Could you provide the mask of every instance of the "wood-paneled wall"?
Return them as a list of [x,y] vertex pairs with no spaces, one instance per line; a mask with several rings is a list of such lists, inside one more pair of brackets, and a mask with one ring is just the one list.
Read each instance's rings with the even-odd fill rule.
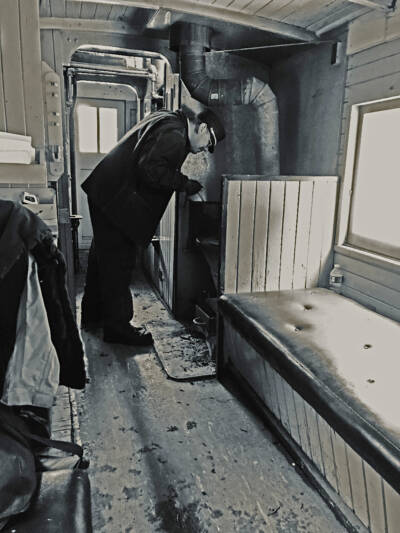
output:
[[391,41],[400,37],[400,14],[397,8],[396,10],[376,10],[365,14],[359,17],[350,24],[349,29],[349,38],[347,50],[348,55],[352,55],[356,53],[379,44]]
[[[352,166],[351,161],[351,145],[346,166],[346,159],[347,143],[354,135],[349,130],[352,106],[361,103],[400,95],[400,39],[395,39],[371,46],[379,33],[379,26],[375,32],[369,35],[370,41],[363,41],[364,50],[348,56],[348,62],[343,111],[339,168],[339,174],[345,177],[341,187],[340,225],[337,239],[340,245],[345,242],[346,234],[346,222],[350,199]],[[344,273],[343,294],[380,313],[396,320],[400,320],[400,272],[399,267],[389,261],[379,261],[362,252],[358,254],[340,246],[335,254],[335,263],[339,263],[343,267]],[[357,47],[353,35],[353,48]],[[360,41],[357,46],[362,46]]]
[[223,329],[224,333],[223,348],[225,357],[229,357],[230,362],[243,377],[285,430],[290,437],[302,450],[333,489],[366,527],[373,533],[395,533],[399,532],[400,516],[400,495],[330,427],[324,419],[284,380],[276,370],[247,343],[228,321],[224,320]]
[[39,18],[38,3],[30,0],[1,0],[0,6],[0,131],[32,136],[32,146],[42,151],[42,164],[23,165],[1,164],[0,169],[0,183],[9,184],[46,184],[46,169],[43,152],[45,143],[43,102],[42,91]]
[[337,185],[337,178],[333,176],[279,176],[275,177],[259,176],[229,176],[224,179],[223,199],[220,291],[228,293],[296,289],[325,285],[331,264],[331,256]]
[[170,309],[173,309],[174,283],[174,259],[175,247],[176,195],[174,193],[161,220],[159,228],[160,250],[160,271],[159,290],[164,300],[168,305]]

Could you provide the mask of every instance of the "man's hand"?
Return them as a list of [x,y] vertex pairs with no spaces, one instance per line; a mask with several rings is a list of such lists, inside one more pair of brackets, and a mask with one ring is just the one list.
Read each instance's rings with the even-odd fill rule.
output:
[[201,184],[198,181],[189,179],[186,183],[184,189],[186,193],[188,197],[197,193],[203,188]]

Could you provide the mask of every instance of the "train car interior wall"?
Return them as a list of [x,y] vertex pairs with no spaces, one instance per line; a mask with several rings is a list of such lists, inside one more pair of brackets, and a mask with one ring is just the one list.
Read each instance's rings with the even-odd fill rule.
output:
[[[25,533],[236,533],[398,533],[400,529],[400,427],[398,382],[400,330],[399,144],[400,118],[400,12],[395,0],[179,0],[157,2],[128,0],[0,0],[0,389],[0,531]],[[111,311],[124,318],[134,305],[129,334],[110,318]],[[89,183],[100,167],[109,177],[94,194]],[[141,195],[142,220],[133,227],[128,222]],[[146,224],[162,204],[162,213],[147,240]],[[129,299],[112,299],[125,276]],[[209,135],[204,151],[190,152],[203,133]],[[186,151],[177,168],[170,168],[178,150]],[[89,295],[94,303],[91,322],[86,315]]]

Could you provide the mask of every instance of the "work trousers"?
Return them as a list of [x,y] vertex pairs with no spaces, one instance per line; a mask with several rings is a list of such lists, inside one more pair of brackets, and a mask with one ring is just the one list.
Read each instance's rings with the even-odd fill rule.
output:
[[85,287],[82,303],[82,323],[101,322],[105,327],[120,328],[128,326],[133,317],[133,305],[130,287],[133,270],[135,263],[135,244],[127,239],[121,232],[108,221],[104,214],[89,201],[89,207],[93,231],[93,237],[89,253]]

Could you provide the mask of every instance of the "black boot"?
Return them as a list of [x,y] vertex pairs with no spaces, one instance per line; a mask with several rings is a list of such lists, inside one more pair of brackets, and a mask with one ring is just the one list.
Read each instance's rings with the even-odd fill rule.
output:
[[106,343],[111,343],[140,346],[147,346],[153,344],[153,339],[151,333],[142,328],[137,328],[131,325],[121,327],[111,326],[105,326],[103,330],[103,338]]

